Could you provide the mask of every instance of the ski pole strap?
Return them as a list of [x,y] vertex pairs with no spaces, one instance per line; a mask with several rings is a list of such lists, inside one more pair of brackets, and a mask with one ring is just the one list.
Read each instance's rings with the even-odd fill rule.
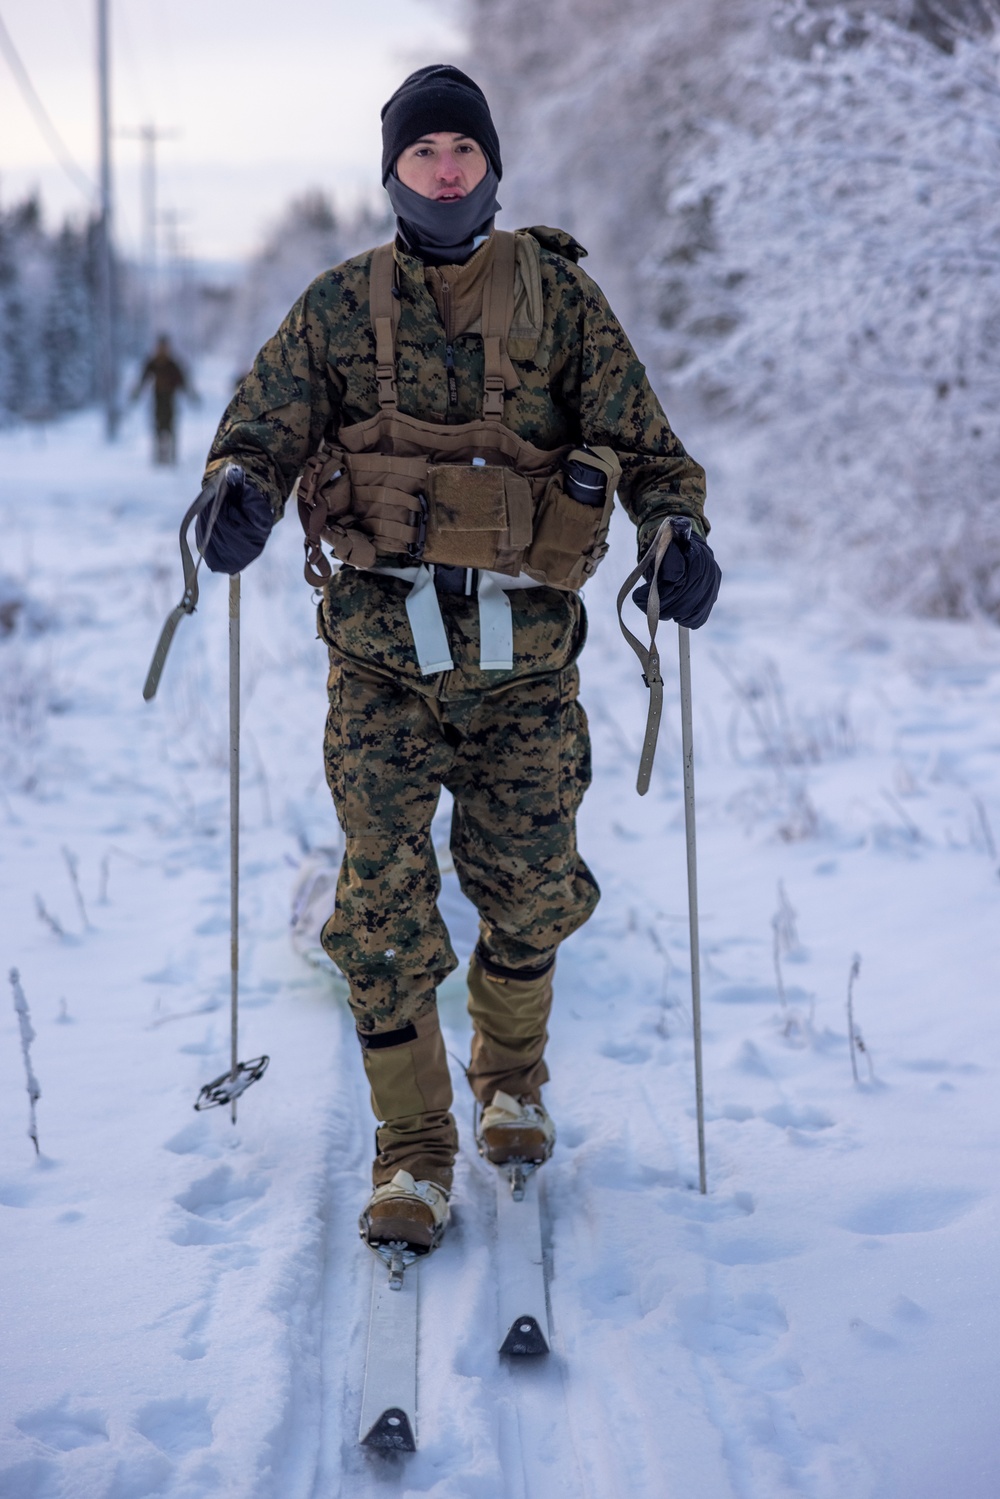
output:
[[[179,532],[179,542],[184,581],[184,592],[180,601],[170,613],[163,626],[152,658],[143,689],[143,698],[149,702],[156,693],[162,672],[177,626],[183,617],[195,612],[199,597],[198,572],[229,485],[242,483],[243,471],[238,465],[226,465],[210,478],[183,517]],[[194,560],[187,539],[187,534],[191,524],[210,504],[212,507],[203,544],[199,549],[198,560]]]
[[[659,620],[659,593],[658,582],[661,562],[673,538],[672,520],[669,516],[661,524],[650,546],[622,585],[617,598],[617,612],[622,633],[639,659],[645,683],[650,693],[646,725],[639,764],[636,786],[639,795],[646,795],[649,785],[663,707],[663,683],[656,637]],[[648,648],[627,628],[622,614],[623,605],[630,592],[645,575],[651,564],[652,568],[646,617],[650,638]]]

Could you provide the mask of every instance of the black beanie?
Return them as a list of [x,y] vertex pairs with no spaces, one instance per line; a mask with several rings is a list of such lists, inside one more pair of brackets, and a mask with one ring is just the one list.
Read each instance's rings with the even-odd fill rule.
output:
[[476,83],[459,69],[450,65],[438,64],[422,68],[406,78],[381,111],[383,144],[382,183],[386,183],[401,152],[425,135],[445,131],[460,133],[476,141],[484,151],[498,179],[503,176],[498,137],[485,96]]

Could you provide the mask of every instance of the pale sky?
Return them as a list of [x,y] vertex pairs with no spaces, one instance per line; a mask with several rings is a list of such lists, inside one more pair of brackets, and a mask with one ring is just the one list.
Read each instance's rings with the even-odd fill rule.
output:
[[[127,129],[149,122],[180,133],[158,147],[160,205],[175,215],[186,252],[198,258],[239,258],[259,243],[263,229],[292,195],[312,187],[326,188],[344,207],[380,190],[379,108],[408,71],[431,61],[462,61],[455,0],[137,0],[111,0],[113,125]],[[80,167],[96,181],[95,0],[0,0],[0,14],[51,119]],[[22,95],[4,56],[0,55],[0,201],[6,208],[32,188],[39,187],[49,220],[86,209],[83,195],[57,164]],[[121,138],[114,143],[119,238],[127,252],[137,253],[142,239],[137,142]]]

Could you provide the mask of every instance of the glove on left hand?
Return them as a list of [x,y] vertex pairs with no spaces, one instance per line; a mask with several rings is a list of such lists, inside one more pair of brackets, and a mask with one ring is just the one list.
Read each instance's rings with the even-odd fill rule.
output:
[[[695,629],[706,623],[718,595],[722,574],[708,543],[692,530],[689,521],[686,527],[675,526],[673,538],[662,559],[658,581],[659,603],[659,620],[664,621],[672,619],[684,627]],[[647,579],[632,594],[633,601],[644,613],[648,603],[651,582]]]
[[212,506],[207,507],[198,517],[196,525],[197,542],[211,571],[232,575],[242,572],[263,550],[273,525],[274,517],[270,501],[244,476],[239,480],[228,479],[226,491],[206,548],[204,542]]

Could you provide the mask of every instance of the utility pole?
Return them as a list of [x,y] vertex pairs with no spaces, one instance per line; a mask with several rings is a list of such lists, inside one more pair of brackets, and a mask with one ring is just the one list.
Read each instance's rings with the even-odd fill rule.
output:
[[146,271],[148,310],[152,320],[155,314],[157,303],[158,229],[157,200],[157,177],[156,148],[158,141],[177,137],[180,132],[175,129],[162,129],[149,122],[135,129],[124,129],[117,132],[122,137],[140,140],[142,150],[141,188],[143,225],[143,259]]
[[101,391],[105,414],[106,437],[110,442],[116,438],[119,421],[117,351],[115,316],[111,158],[109,32],[109,0],[97,0],[97,38],[100,207],[98,256],[99,352]]
[[187,217],[176,210],[164,210],[160,219],[164,232],[164,259],[171,317],[174,330],[179,336],[190,339],[194,334],[191,292],[192,270],[181,227]]

